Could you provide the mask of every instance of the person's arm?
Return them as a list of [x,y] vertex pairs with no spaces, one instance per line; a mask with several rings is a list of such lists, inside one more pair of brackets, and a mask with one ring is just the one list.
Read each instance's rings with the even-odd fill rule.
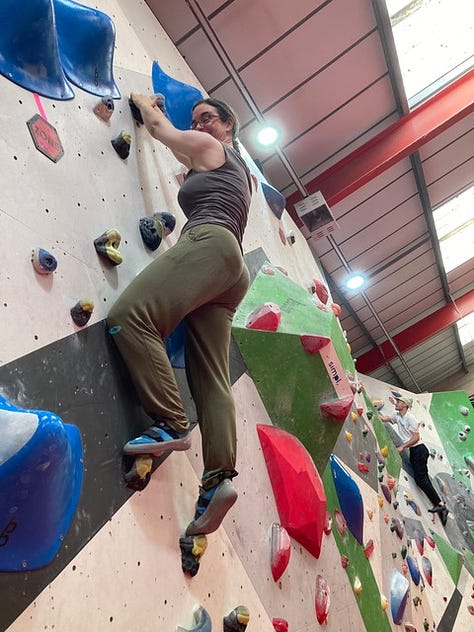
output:
[[145,127],[152,137],[160,141],[170,149],[180,162],[191,168],[195,168],[203,170],[216,168],[222,164],[224,153],[221,143],[211,135],[196,131],[189,130],[184,131],[176,129],[156,105],[158,97],[150,97],[145,95],[132,93],[130,97],[134,103],[140,110]]
[[420,439],[420,435],[418,431],[414,432],[411,438],[411,439],[397,447],[397,451],[400,453],[405,449],[417,444]]
[[389,423],[394,424],[395,422],[395,421],[392,417],[388,416],[378,415],[379,419],[384,423]]

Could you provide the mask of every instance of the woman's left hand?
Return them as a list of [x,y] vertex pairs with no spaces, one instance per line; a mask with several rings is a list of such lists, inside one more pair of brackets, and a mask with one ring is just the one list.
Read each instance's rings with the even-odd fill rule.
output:
[[134,104],[140,109],[147,106],[154,107],[156,103],[156,96],[152,97],[143,94],[135,93],[130,93],[130,97]]

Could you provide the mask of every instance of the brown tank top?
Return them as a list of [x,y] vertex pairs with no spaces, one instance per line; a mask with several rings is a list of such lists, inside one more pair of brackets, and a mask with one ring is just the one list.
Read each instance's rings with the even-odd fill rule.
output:
[[181,232],[184,232],[195,226],[203,224],[218,224],[230,230],[235,236],[241,246],[249,210],[252,186],[249,169],[240,155],[233,148],[223,145],[226,159],[223,165],[215,169],[201,172],[191,169],[186,176],[185,180],[178,193],[178,201],[188,220]]

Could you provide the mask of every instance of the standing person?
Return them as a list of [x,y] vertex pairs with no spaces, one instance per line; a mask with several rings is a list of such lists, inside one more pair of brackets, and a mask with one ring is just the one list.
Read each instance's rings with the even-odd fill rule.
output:
[[382,422],[396,425],[398,434],[403,444],[396,447],[400,455],[407,448],[409,448],[409,459],[413,469],[415,482],[419,488],[423,491],[433,504],[433,508],[427,510],[432,513],[439,513],[442,524],[446,526],[448,510],[435,490],[429,477],[427,464],[429,452],[425,444],[421,442],[419,430],[419,423],[416,418],[409,410],[412,404],[411,398],[399,395],[395,397],[395,414],[391,416],[379,416]]
[[116,329],[114,339],[128,367],[143,408],[154,423],[143,434],[127,442],[123,452],[128,455],[158,454],[168,450],[185,450],[190,447],[189,426],[166,349],[164,340],[184,318],[185,326],[185,360],[187,380],[195,403],[202,440],[204,468],[195,516],[187,528],[186,535],[208,534],[216,530],[238,495],[231,481],[236,475],[236,433],[235,410],[229,375],[229,348],[233,316],[249,285],[249,274],[243,259],[242,240],[251,200],[252,184],[249,170],[239,153],[236,138],[238,127],[236,115],[225,103],[212,99],[201,100],[193,107],[191,130],[177,130],[164,115],[159,97],[132,94],[131,99],[140,112],[145,126],[151,136],[166,145],[189,170],[178,194],[178,201],[188,220],[176,244],[145,268],[128,286],[113,306],[108,317],[109,326]]

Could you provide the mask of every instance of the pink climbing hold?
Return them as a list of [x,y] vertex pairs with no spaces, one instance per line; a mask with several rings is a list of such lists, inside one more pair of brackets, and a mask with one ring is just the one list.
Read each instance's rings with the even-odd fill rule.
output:
[[288,533],[292,537],[319,559],[323,534],[326,521],[326,496],[322,481],[310,455],[301,442],[294,436],[285,430],[269,425],[257,424],[257,430],[270,479],[281,523]]
[[319,573],[316,578],[315,608],[317,620],[321,624],[325,622],[327,618],[330,606],[330,589],[327,580],[322,576]]
[[334,508],[334,515],[336,523],[337,531],[338,529],[339,534],[343,536],[346,533],[347,525],[346,521],[342,513],[336,508],[335,510]]
[[267,331],[277,331],[280,322],[281,316],[280,308],[275,303],[267,302],[255,309],[249,316],[246,323],[246,328]]
[[300,340],[302,345],[307,352],[312,355],[317,353],[321,349],[326,346],[330,343],[330,338],[326,336],[319,335],[313,334],[300,334]]

